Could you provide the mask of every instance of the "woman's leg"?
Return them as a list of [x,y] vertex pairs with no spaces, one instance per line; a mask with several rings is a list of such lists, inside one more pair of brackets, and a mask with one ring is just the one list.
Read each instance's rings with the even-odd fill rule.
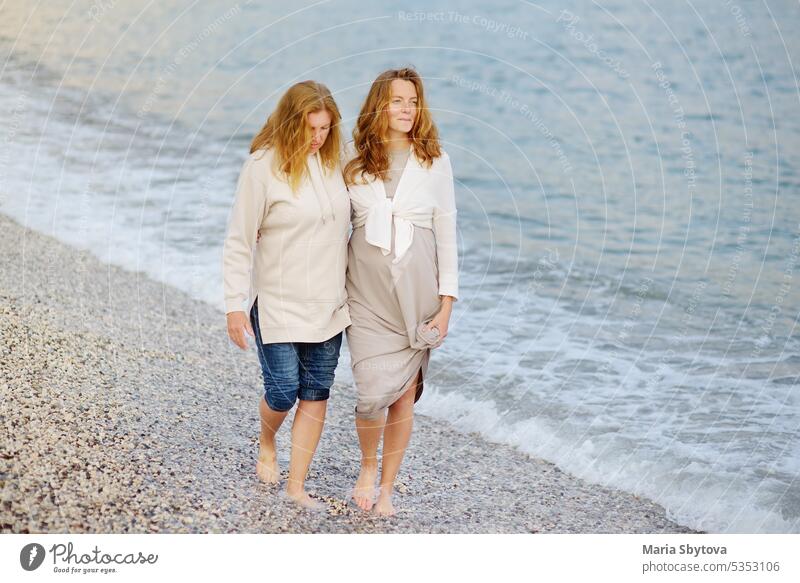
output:
[[377,449],[383,432],[386,419],[385,412],[378,417],[374,419],[356,417],[356,425],[361,451],[361,466],[360,473],[353,491],[353,498],[359,507],[366,511],[370,510],[374,503],[375,482],[378,474]]
[[275,435],[289,411],[275,411],[270,409],[262,395],[260,399],[259,409],[261,421],[261,427],[258,458],[256,466],[258,478],[267,483],[275,483],[279,481],[280,473],[277,461],[275,442]]
[[292,428],[292,442],[289,474],[286,491],[292,499],[306,507],[317,508],[322,505],[310,498],[304,488],[305,480],[313,457],[319,442],[324,425],[328,400],[300,400],[298,405]]
[[292,444],[289,474],[286,491],[293,500],[308,508],[319,508],[323,505],[309,497],[304,488],[305,480],[323,430],[330,390],[334,380],[336,367],[338,363],[343,334],[341,332],[326,341],[317,343],[298,343],[299,367],[299,402],[292,428]]
[[394,403],[390,405],[384,435],[383,453],[379,496],[375,506],[375,512],[382,515],[394,515],[395,511],[391,500],[395,480],[411,435],[413,426],[413,414],[414,400],[421,376],[421,369],[410,383],[411,387]]
[[279,482],[280,474],[276,453],[275,435],[295,401],[298,388],[298,358],[292,343],[280,343],[262,344],[258,316],[258,301],[257,297],[250,311],[250,320],[254,331],[256,345],[264,383],[264,392],[260,398],[259,411],[261,429],[259,440],[259,451],[256,465],[257,475],[264,482],[271,484]]

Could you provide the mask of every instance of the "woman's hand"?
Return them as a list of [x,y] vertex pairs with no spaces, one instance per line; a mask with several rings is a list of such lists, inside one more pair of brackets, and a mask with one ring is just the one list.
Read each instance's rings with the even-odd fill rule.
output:
[[244,311],[235,311],[227,314],[227,323],[228,335],[233,342],[243,350],[247,350],[248,344],[245,336],[245,332],[254,337],[254,332],[250,323]]
[[429,323],[426,327],[427,331],[435,327],[439,330],[440,340],[443,341],[446,337],[448,332],[449,320],[451,315],[453,298],[450,296],[442,296],[441,301],[441,307],[439,311]]

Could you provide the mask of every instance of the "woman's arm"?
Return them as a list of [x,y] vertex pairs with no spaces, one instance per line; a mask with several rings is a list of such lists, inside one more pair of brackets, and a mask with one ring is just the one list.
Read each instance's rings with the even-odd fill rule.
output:
[[439,280],[439,293],[441,301],[441,307],[439,311],[429,324],[427,328],[438,328],[442,342],[447,335],[453,302],[457,301],[458,291],[458,265],[456,219],[457,210],[455,204],[454,183],[449,156],[443,152],[441,167],[438,171],[436,183],[436,193],[439,197],[439,201],[434,210],[433,227],[436,243]]
[[259,227],[262,221],[266,207],[266,185],[256,174],[254,160],[249,156],[242,167],[238,181],[234,203],[230,215],[223,250],[223,281],[226,313],[244,311],[242,305],[248,295],[250,284],[253,253]]
[[440,168],[436,172],[436,195],[439,203],[434,207],[433,218],[433,227],[436,243],[439,278],[439,295],[452,298],[449,303],[458,299],[458,258],[456,220],[457,212],[454,193],[454,181],[449,156],[443,152]]

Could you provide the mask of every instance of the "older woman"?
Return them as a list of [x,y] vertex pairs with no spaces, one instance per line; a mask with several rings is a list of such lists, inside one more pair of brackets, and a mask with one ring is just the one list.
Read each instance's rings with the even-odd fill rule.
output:
[[[292,429],[291,458],[286,493],[304,507],[321,507],[304,491],[304,482],[321,434],[344,330],[350,323],[345,286],[350,204],[340,165],[340,114],[329,90],[324,85],[306,80],[289,88],[251,145],[250,154],[242,167],[223,251],[223,274],[229,338],[239,347],[246,350],[245,331],[255,338],[264,384],[264,394],[259,399],[261,430],[256,473],[264,482],[278,483],[280,474],[275,451],[275,433],[299,397],[299,403]],[[247,298],[247,311],[242,306]]]

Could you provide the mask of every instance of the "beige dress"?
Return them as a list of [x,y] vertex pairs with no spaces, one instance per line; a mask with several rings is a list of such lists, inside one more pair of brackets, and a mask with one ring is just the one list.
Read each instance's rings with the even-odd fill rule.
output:
[[[438,269],[434,234],[432,229],[416,227],[411,247],[397,264],[392,264],[396,250],[384,256],[379,247],[369,244],[365,239],[365,227],[354,228],[349,242],[346,286],[351,322],[346,331],[348,346],[351,354],[353,375],[357,390],[356,416],[363,418],[373,418],[385,414],[385,409],[402,396],[420,370],[423,378],[427,372],[431,348],[439,345],[438,330],[425,331],[422,326],[435,316],[442,305],[438,294]],[[409,151],[390,154],[390,174],[384,184],[388,198],[392,198],[408,159]],[[420,381],[414,401],[419,400],[424,388]],[[394,242],[394,227],[391,239]]]

